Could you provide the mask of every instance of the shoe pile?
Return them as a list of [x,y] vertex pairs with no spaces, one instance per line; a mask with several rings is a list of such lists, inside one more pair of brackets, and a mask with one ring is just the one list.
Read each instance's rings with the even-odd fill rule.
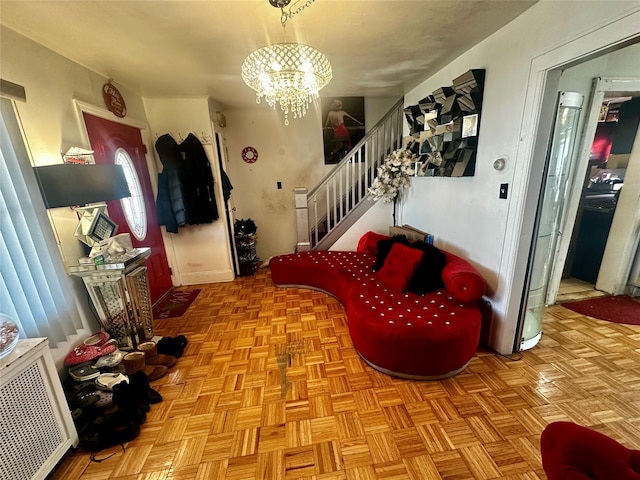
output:
[[[64,382],[65,392],[80,439],[81,445],[89,451],[96,452],[105,448],[130,441],[138,435],[151,405],[162,401],[162,396],[150,386],[149,382],[162,377],[176,364],[178,357],[182,355],[187,343],[186,338],[182,335],[173,338],[165,337],[156,344],[152,342],[141,343],[136,351],[124,352],[118,350],[114,341],[109,339],[109,333],[99,332],[89,337],[80,345],[72,350],[65,359],[68,375]],[[168,344],[179,348],[167,349]],[[160,348],[160,341],[166,346]]]

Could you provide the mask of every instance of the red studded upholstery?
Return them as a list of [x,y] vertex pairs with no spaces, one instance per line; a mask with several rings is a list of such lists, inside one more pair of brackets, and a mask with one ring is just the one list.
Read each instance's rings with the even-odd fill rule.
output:
[[279,286],[306,286],[322,290],[336,297],[346,308],[349,331],[355,348],[366,362],[385,373],[408,378],[443,378],[457,373],[465,367],[476,351],[479,341],[481,317],[477,302],[485,291],[484,280],[470,264],[463,259],[447,253],[448,262],[443,271],[444,288],[421,296],[410,292],[398,293],[386,287],[371,269],[377,259],[366,247],[359,252],[319,251],[277,256],[270,261],[273,282]]

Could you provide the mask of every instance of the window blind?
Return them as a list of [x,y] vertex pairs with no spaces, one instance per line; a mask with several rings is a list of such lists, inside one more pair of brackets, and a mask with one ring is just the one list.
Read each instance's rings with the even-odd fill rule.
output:
[[0,272],[0,312],[9,316],[19,325],[21,338],[48,337],[51,347],[82,329],[82,323],[72,292],[71,280],[66,274],[22,136],[13,103],[3,97],[0,101],[1,120],[0,125]]

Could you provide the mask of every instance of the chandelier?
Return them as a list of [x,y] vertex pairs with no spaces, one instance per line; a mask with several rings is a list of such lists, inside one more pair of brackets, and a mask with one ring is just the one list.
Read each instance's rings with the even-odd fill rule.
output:
[[[263,95],[272,109],[278,103],[285,116],[285,125],[289,124],[288,116],[291,112],[295,118],[300,118],[306,114],[310,101],[318,98],[318,92],[332,79],[332,71],[329,61],[321,52],[307,45],[296,43],[277,43],[260,48],[253,52],[244,60],[241,71],[241,75],[245,83],[256,91],[256,100],[259,104]],[[316,0],[309,0],[301,7],[294,11],[290,8],[288,12],[284,10],[291,0],[268,0],[274,6],[282,10],[281,23],[284,29],[287,20],[304,9]]]

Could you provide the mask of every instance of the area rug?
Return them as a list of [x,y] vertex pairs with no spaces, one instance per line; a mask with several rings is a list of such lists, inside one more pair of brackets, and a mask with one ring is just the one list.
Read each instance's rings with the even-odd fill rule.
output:
[[153,308],[153,318],[157,320],[162,319],[174,318],[182,316],[200,293],[201,289],[196,289],[192,290],[175,290],[160,301],[160,303]]
[[562,303],[562,306],[575,312],[602,320],[618,323],[636,325],[640,325],[640,302],[634,300],[629,297],[620,295],[621,296],[607,296],[588,299],[574,302]]

